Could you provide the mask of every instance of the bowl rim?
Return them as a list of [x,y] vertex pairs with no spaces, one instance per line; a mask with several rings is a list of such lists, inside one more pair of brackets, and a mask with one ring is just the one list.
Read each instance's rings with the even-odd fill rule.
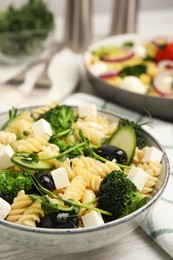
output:
[[97,79],[99,83],[103,83],[111,88],[127,93],[133,94],[136,95],[136,98],[141,97],[145,97],[148,99],[158,99],[159,101],[166,100],[170,102],[172,101],[173,103],[173,98],[169,97],[167,97],[151,95],[142,94],[135,92],[130,91],[126,89],[121,89],[113,85],[106,81],[105,81],[98,77],[93,74],[89,69],[86,64],[87,64],[87,54],[90,54],[92,49],[93,49],[106,42],[111,42],[112,45],[113,43],[113,42],[118,40],[121,42],[128,39],[131,40],[130,38],[135,41],[136,39],[137,43],[139,41],[145,40],[145,37],[151,40],[153,39],[154,41],[154,37],[163,37],[170,38],[171,37],[173,39],[173,35],[171,36],[166,35],[158,36],[158,34],[146,33],[131,33],[127,34],[122,34],[106,37],[97,41],[95,41],[92,43],[86,48],[85,49],[82,56],[83,63],[85,68],[87,72],[91,76],[95,79]]
[[[122,224],[136,217],[142,212],[146,210],[155,202],[159,199],[165,189],[167,185],[170,174],[170,165],[167,154],[166,154],[165,150],[157,139],[145,129],[143,129],[146,135],[148,135],[150,139],[156,143],[159,148],[163,153],[163,157],[165,160],[165,172],[166,172],[164,180],[160,188],[156,194],[143,206],[137,210],[119,219],[114,220],[103,224],[99,226],[85,228],[59,229],[44,228],[36,227],[30,227],[24,226],[6,221],[7,220],[1,220],[0,218],[0,226],[2,225],[8,228],[18,230],[25,232],[43,234],[60,235],[64,235],[68,234],[69,235],[87,233],[98,231],[111,228],[111,227],[116,226],[120,224]],[[119,119],[121,118],[125,118],[126,120],[126,117],[117,115],[117,114],[109,111],[98,108],[98,112],[101,113],[106,114],[112,117],[115,117]],[[25,107],[18,109],[18,111],[25,111],[25,110],[37,108],[41,107],[41,105],[36,106]],[[6,112],[4,112],[0,113],[0,117],[8,114],[7,110]],[[74,109],[78,109],[78,106],[69,105]]]

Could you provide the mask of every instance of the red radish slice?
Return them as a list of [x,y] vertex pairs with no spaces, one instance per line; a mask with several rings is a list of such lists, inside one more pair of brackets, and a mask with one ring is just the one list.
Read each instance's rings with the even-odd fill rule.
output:
[[154,78],[153,83],[154,88],[157,92],[159,94],[162,96],[169,95],[173,95],[173,70],[169,70],[165,71],[159,74]]
[[112,77],[114,77],[120,75],[121,71],[113,71],[111,72],[104,73],[98,76],[100,77],[98,78],[103,79],[108,79]]
[[104,56],[101,58],[102,61],[107,62],[118,62],[127,60],[131,58],[135,55],[134,52],[131,52],[126,55],[122,57],[116,58],[112,58]]
[[164,37],[158,37],[156,38],[151,41],[156,47],[160,47],[162,45],[167,44],[168,40],[168,38]]
[[173,61],[169,60],[163,60],[158,63],[158,67],[163,68],[173,68]]

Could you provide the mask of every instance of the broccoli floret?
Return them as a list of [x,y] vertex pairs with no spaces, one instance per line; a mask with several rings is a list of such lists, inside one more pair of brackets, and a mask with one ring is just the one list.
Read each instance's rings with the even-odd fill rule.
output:
[[25,190],[26,193],[31,191],[33,188],[33,184],[30,178],[29,177],[25,177],[23,173],[22,172],[17,174],[15,172],[13,176],[8,174],[10,173],[8,172],[7,171],[7,175],[5,171],[0,171],[0,197],[1,197],[5,200],[11,204],[19,191],[21,190]]
[[142,125],[134,121],[131,121],[127,119],[121,119],[119,123],[119,127],[124,126],[130,126],[134,129],[136,136],[136,144],[139,149],[141,149],[147,145],[146,137],[143,130],[141,126]]
[[105,216],[107,221],[115,220],[116,219],[125,216],[141,207],[142,206],[147,203],[147,199],[142,196],[139,192],[136,187],[126,176],[123,172],[119,171],[113,171],[105,177],[102,182],[100,188],[98,196],[98,207],[104,210],[108,211],[112,213],[112,217],[106,216]]
[[48,121],[51,125],[52,129],[56,132],[58,132],[58,133],[70,128],[71,128],[71,126],[76,119],[77,118],[71,107],[64,105],[60,105],[62,106],[56,106],[56,107],[51,109],[43,114],[41,114],[39,119],[42,118],[43,118]]

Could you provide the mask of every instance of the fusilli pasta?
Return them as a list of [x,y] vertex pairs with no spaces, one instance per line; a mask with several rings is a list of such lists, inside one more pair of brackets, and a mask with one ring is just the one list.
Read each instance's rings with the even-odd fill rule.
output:
[[37,108],[32,111],[32,114],[35,119],[38,119],[40,115],[48,111],[58,105],[58,103],[57,102],[53,102],[44,106],[40,107]]
[[7,145],[7,144],[11,144],[16,141],[16,134],[11,132],[4,131],[0,131],[0,143]]
[[44,147],[48,145],[49,136],[45,134],[43,134],[43,135],[35,137],[28,137],[28,138],[24,140],[25,139],[18,140],[12,144],[13,149],[17,152],[24,152],[29,153],[42,151],[44,148]]
[[20,190],[22,191],[18,192],[16,199],[15,197],[13,203],[11,206],[11,210],[8,215],[6,219],[7,221],[12,222],[17,222],[23,214],[32,204],[33,203],[31,199],[26,195],[24,190]]
[[83,180],[82,176],[76,176],[72,181],[68,187],[66,189],[63,196],[63,199],[72,199],[77,202],[80,200],[85,190],[87,185],[85,181]]
[[41,207],[41,203],[38,201],[37,201],[33,203],[23,214],[19,219],[18,222],[19,224],[27,226],[34,227],[36,226],[37,225],[35,224],[40,222],[40,218],[44,217],[44,212]]
[[23,131],[29,131],[31,130],[31,126],[34,121],[34,120],[31,116],[31,115],[30,111],[25,111],[21,113],[20,113],[5,130],[6,131],[14,132],[14,133],[18,135],[19,134],[23,133]]

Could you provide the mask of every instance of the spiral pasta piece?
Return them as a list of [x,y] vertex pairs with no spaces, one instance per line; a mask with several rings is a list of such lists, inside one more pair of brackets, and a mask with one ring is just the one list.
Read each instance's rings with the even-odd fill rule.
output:
[[39,223],[40,222],[40,218],[43,218],[44,216],[44,212],[41,207],[41,203],[37,201],[33,203],[23,214],[19,219],[17,223],[23,225],[32,227],[36,227],[36,223]]
[[103,128],[103,131],[105,135],[110,136],[113,134],[118,127],[119,120],[116,121],[118,122],[111,123],[108,121],[106,117],[100,116],[88,116],[84,118],[84,122],[88,122],[89,123],[91,122],[97,124]]
[[25,111],[21,113],[12,121],[12,123],[4,130],[7,131],[14,132],[14,133],[18,135],[18,134],[23,133],[24,130],[29,131],[31,130],[31,126],[34,121],[34,120],[31,116],[31,115],[30,111]]
[[88,123],[81,120],[78,120],[77,122],[73,124],[73,128],[76,132],[76,134],[80,131],[78,130],[82,130],[83,134],[88,138],[90,142],[96,145],[100,144],[101,143],[101,139],[105,137],[104,133],[103,132],[103,131],[92,128],[89,125],[88,127]]
[[80,158],[75,158],[71,160],[72,162],[72,167],[74,168],[78,163],[82,163],[83,167],[89,171],[89,172],[93,174],[98,175],[102,178],[103,178],[112,171],[115,170],[121,170],[117,164],[116,164],[115,160],[111,161],[108,161],[105,163],[102,162],[90,157],[81,156]]
[[32,113],[33,117],[36,119],[38,119],[39,118],[41,114],[43,114],[47,112],[51,109],[57,106],[58,104],[57,102],[53,102],[44,106],[39,107],[33,110]]
[[1,131],[0,132],[0,143],[7,145],[7,144],[11,144],[16,141],[16,134],[11,132]]
[[72,181],[68,187],[66,189],[63,195],[63,199],[72,199],[77,202],[80,200],[85,190],[87,185],[85,181],[84,181],[82,176],[76,176]]
[[148,179],[144,186],[143,191],[142,189],[141,194],[148,196],[153,192],[153,189],[156,185],[158,181],[158,177],[161,172],[162,168],[162,164],[149,161],[151,162],[142,162],[142,160],[146,151],[148,148],[147,146],[142,149],[136,148],[135,153],[132,164],[131,166],[138,167],[142,169],[147,173],[148,173],[150,177]]
[[[48,146],[43,146],[42,149],[43,149],[42,151],[38,153],[38,156],[41,158],[47,158],[55,156],[58,154],[59,154],[59,148],[58,146],[54,144],[49,144],[48,142]],[[51,165],[55,165],[56,161],[56,159],[53,159],[45,161]]]
[[79,162],[74,168],[74,171],[77,176],[82,176],[86,183],[88,188],[93,190],[94,192],[98,192],[100,187],[101,181],[102,181],[101,177],[94,174],[90,173],[90,171],[84,168],[82,163]]
[[26,210],[31,206],[33,202],[32,201],[29,197],[30,196],[26,195],[24,190],[20,190],[22,191],[19,191],[16,197],[15,197],[11,206],[11,210],[8,215],[6,219],[7,221],[12,222],[17,222]]
[[44,149],[43,147],[48,145],[49,136],[45,134],[42,135],[37,137],[28,137],[27,139],[23,140],[19,140],[13,143],[12,148],[17,152],[24,152],[29,153],[42,151]]
[[71,161],[68,157],[64,162],[62,162],[58,160],[55,161],[55,167],[58,168],[62,167],[66,169],[67,174],[70,181],[76,176],[74,171],[73,170],[71,166]]
[[[86,204],[94,200],[96,197],[95,192],[94,194],[93,190],[89,189],[86,189],[83,194],[81,198],[81,202],[82,204]],[[84,215],[89,212],[89,210],[84,208],[81,208],[80,212],[79,213],[79,217],[83,216]],[[96,203],[94,204],[89,204],[93,207],[96,207],[97,204]]]

